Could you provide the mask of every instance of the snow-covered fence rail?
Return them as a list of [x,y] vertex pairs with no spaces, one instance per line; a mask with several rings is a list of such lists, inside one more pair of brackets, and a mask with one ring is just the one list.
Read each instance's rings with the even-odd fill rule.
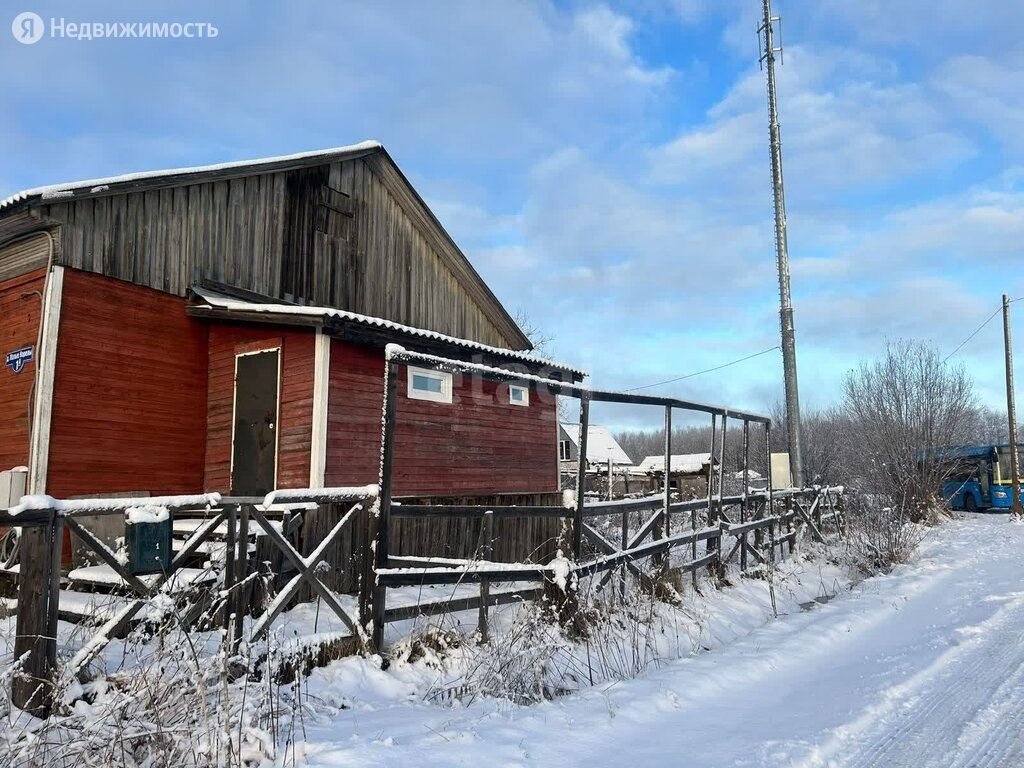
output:
[[[384,624],[418,615],[480,608],[480,634],[487,636],[487,608],[505,602],[538,598],[543,592],[542,586],[490,595],[487,589],[492,582],[517,582],[556,583],[562,587],[584,577],[607,574],[597,588],[604,588],[616,569],[622,568],[640,581],[651,588],[657,578],[637,564],[682,550],[688,555],[682,562],[669,559],[655,567],[681,573],[694,573],[705,566],[721,571],[740,554],[740,572],[765,566],[794,551],[805,524],[824,540],[824,526],[830,522],[838,528],[842,513],[837,503],[843,489],[819,488],[791,489],[749,495],[746,500],[751,508],[752,519],[742,522],[729,522],[727,515],[740,509],[741,497],[723,497],[722,516],[717,523],[651,539],[656,519],[664,515],[664,509],[657,509],[632,537],[626,537],[620,550],[592,526],[585,524],[585,537],[591,548],[590,557],[575,562],[563,556],[548,564],[503,563],[484,560],[459,560],[425,557],[390,558],[387,566],[376,568],[375,599],[383,601],[389,588],[474,583],[481,584],[481,596],[381,611],[383,618],[369,617],[371,622],[379,620]],[[482,514],[487,516],[556,515],[570,520],[573,511],[562,508],[504,508],[471,510],[462,506],[453,510],[454,515]],[[645,500],[584,505],[584,517],[589,519],[611,515],[625,515],[650,508]],[[670,504],[677,513],[704,508],[708,504],[705,499]],[[398,506],[392,509],[402,515],[417,514],[417,510]],[[446,515],[447,507],[429,507],[431,515]],[[764,515],[770,501],[780,506],[776,514]],[[732,548],[723,556],[722,541],[734,540]],[[697,554],[697,545],[705,544],[705,554]],[[747,555],[757,561],[749,569]],[[830,511],[826,515],[819,512],[827,506]]]
[[[243,639],[244,616],[263,607],[252,604],[249,590],[243,588],[254,574],[262,575],[267,563],[249,559],[250,542],[258,526],[260,541],[279,551],[295,573],[276,595],[252,627],[248,641],[263,639],[272,623],[291,602],[300,586],[307,585],[348,628],[358,647],[365,646],[366,636],[359,621],[344,609],[322,577],[320,567],[324,554],[367,502],[377,498],[376,486],[362,487],[273,492],[264,498],[223,498],[217,493],[190,496],[65,500],[42,496],[24,497],[18,506],[0,512],[0,527],[19,526],[33,553],[44,553],[43,557],[22,557],[18,577],[16,657],[20,667],[12,679],[12,702],[20,708],[42,716],[48,711],[57,678],[71,679],[101,652],[110,639],[122,633],[153,597],[175,582],[176,577],[205,543],[207,547],[215,534],[223,537],[223,561],[214,577],[220,582],[220,612],[229,657],[235,653]],[[70,530],[108,570],[111,583],[129,590],[130,596],[59,671],[57,667],[57,624],[60,607],[64,530]],[[124,553],[114,551],[80,520],[122,514],[131,522],[163,522],[182,513],[198,513],[203,516],[165,568],[145,576],[134,574]],[[337,518],[309,555],[303,556],[292,543],[292,511],[309,507],[325,509]],[[188,625],[198,617],[199,602],[182,618]],[[266,514],[272,509],[283,512],[283,521],[271,521]]]
[[[62,554],[65,527],[71,531],[140,598],[154,594],[208,536],[213,527],[223,518],[221,511],[208,526],[195,531],[185,546],[173,559],[169,570],[147,584],[127,570],[121,558],[77,519],[110,515],[153,515],[157,509],[166,515],[182,509],[200,506],[209,509],[220,501],[219,493],[193,496],[102,499],[60,500],[44,495],[24,497],[18,505],[0,512],[0,527],[19,526],[23,531],[22,551],[42,556],[22,557],[20,562],[15,656],[20,662],[20,668],[12,678],[12,701],[22,709],[39,714],[47,712],[55,679],[57,654],[56,641],[60,596]],[[81,667],[103,648],[106,638],[129,621],[144,605],[144,599],[134,599],[116,612],[103,626],[93,642],[87,643],[71,664]]]
[[[409,609],[387,610],[387,589],[411,585],[480,583],[480,597],[460,599],[460,609],[480,608],[480,634],[487,635],[487,608],[504,598],[519,599],[537,594],[538,590],[498,595],[489,593],[491,582],[553,582],[563,585],[578,577],[603,573],[602,588],[619,567],[641,581],[652,585],[653,577],[638,566],[637,561],[652,558],[659,570],[672,567],[671,553],[686,548],[690,557],[674,570],[694,573],[706,566],[722,568],[738,553],[745,571],[749,554],[761,565],[774,559],[777,547],[795,547],[802,524],[810,525],[820,538],[822,496],[833,509],[835,492],[822,488],[773,490],[769,477],[762,492],[749,489],[750,425],[763,425],[765,466],[769,466],[770,418],[735,409],[671,398],[591,389],[575,384],[516,371],[428,355],[389,345],[386,351],[387,365],[383,414],[379,504],[370,521],[375,581],[362,617],[372,629],[372,645],[381,647],[385,623],[412,615]],[[580,400],[577,489],[584,488],[590,404],[599,402],[654,406],[664,409],[665,445],[662,492],[649,498],[588,504],[579,492],[563,506],[436,506],[400,504],[392,500],[399,375],[402,364],[476,376],[498,382],[544,388],[551,394]],[[517,517],[558,518],[566,522],[558,557],[549,564],[492,562],[483,549],[481,559],[457,561],[415,556],[393,557],[389,551],[391,521],[398,517],[482,517],[486,522]],[[711,456],[706,498],[688,501],[673,499],[670,481],[672,469],[672,419],[674,410],[705,413],[711,415]],[[728,419],[739,420],[742,426],[741,494],[725,496],[724,460]],[[590,521],[612,515],[621,516],[620,542],[614,543]],[[629,527],[630,514],[654,512],[635,532]],[[419,607],[422,613],[444,611],[445,602]],[[736,541],[728,555],[722,556],[722,540]],[[585,560],[584,541],[592,548],[594,556]],[[766,532],[771,546],[766,552],[762,545]],[[484,549],[490,543],[482,536]]]

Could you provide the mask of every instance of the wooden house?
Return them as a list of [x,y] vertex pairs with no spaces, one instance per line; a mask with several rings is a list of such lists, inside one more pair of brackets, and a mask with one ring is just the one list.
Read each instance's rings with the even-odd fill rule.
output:
[[[584,491],[605,496],[621,497],[632,492],[630,485],[631,460],[607,428],[601,425],[589,425],[587,433],[586,458],[586,482]],[[563,488],[575,488],[580,448],[579,424],[561,423],[559,427],[559,460]],[[609,481],[609,469],[611,469],[611,478]]]
[[[694,454],[674,454],[670,456],[670,470],[669,487],[691,496],[707,494],[707,486],[710,470],[720,462],[709,453],[696,453]],[[635,468],[636,475],[646,478],[646,491],[656,491],[664,488],[665,468],[665,455],[652,455],[644,458]]]
[[[606,472],[609,460],[615,468],[631,466],[633,462],[621,447],[607,428],[601,425],[589,425],[587,432],[587,472]],[[579,453],[579,439],[580,429],[578,424],[562,423],[559,426],[559,460],[564,471],[576,472]]]
[[[0,345],[6,364],[0,372],[0,469],[26,464],[30,492],[64,496],[122,493],[172,494],[203,490],[254,496],[276,488],[363,484],[377,481],[385,344],[567,380],[581,380],[581,371],[531,357],[530,343],[380,144],[365,143],[333,150],[189,169],[150,172],[28,190],[0,201]],[[556,398],[528,383],[502,386],[432,371],[403,369],[399,389],[399,427],[395,466],[396,493],[407,495],[553,492],[558,488]]]

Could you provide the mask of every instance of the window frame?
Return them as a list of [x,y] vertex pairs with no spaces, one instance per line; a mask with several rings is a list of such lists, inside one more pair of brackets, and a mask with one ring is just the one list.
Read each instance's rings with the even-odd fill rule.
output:
[[[407,398],[447,404],[453,403],[453,378],[451,373],[434,369],[407,366]],[[414,386],[414,379],[418,376],[441,380],[441,391],[437,392],[418,389]]]
[[[571,440],[567,439],[559,440],[559,461],[571,461]],[[564,455],[562,449],[564,445],[565,448]]]
[[[528,386],[523,385],[509,384],[508,391],[509,404],[521,407],[529,407],[530,401],[530,390]],[[523,396],[521,400],[516,400],[512,394],[517,391],[522,392]]]

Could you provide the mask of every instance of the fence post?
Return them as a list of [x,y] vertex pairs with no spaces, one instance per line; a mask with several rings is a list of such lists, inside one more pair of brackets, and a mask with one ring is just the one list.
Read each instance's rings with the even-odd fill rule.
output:
[[[375,550],[373,554],[373,570],[367,575],[373,578],[366,588],[372,588],[372,642],[375,652],[381,653],[383,645],[386,604],[386,588],[377,584],[376,571],[387,567],[389,559],[389,528],[392,493],[398,364],[389,359],[386,370],[386,381],[382,433],[382,443],[377,514],[370,517],[370,527],[375,529]],[[369,560],[370,554],[369,550],[366,554]]]
[[[717,415],[713,413],[711,423],[710,456],[708,470],[707,495],[707,525],[710,527],[713,517],[714,473]],[[706,554],[710,555],[713,550],[714,545],[711,539],[708,539],[705,548]],[[696,559],[696,547],[694,550],[694,559]],[[694,527],[696,530],[695,520],[694,518]]]
[[[716,508],[716,515],[715,522],[720,523],[723,511],[724,474],[727,430],[727,424],[728,418],[727,414],[723,413],[720,443],[720,454],[718,484],[718,498]],[[720,577],[724,576],[724,564],[722,561],[721,543],[722,539],[720,535],[714,539],[715,544],[714,551],[716,558],[715,566],[717,572]]]
[[[785,522],[786,522],[785,529],[786,534],[794,533],[796,529],[796,513],[791,502],[787,507]],[[788,539],[789,555],[793,555],[797,548],[797,537],[794,535]],[[782,549],[780,546],[780,557],[782,553]],[[820,531],[820,522],[818,527]]]
[[[488,619],[489,579],[481,579],[480,588],[480,603],[478,625],[481,643],[487,643],[489,639]],[[484,514],[482,522],[482,540],[481,553],[482,559],[487,561],[491,560],[493,528],[493,510],[487,510]]]
[[250,593],[249,586],[246,582],[248,574],[248,548],[250,508],[248,504],[240,505],[240,512],[234,545],[236,549],[235,574],[236,593],[235,598],[235,620],[233,628],[231,655],[237,654],[243,637],[244,619],[249,612],[248,597]]
[[770,422],[766,422],[765,427],[765,445],[767,465],[768,470],[767,473],[766,492],[767,496],[765,503],[765,515],[771,517],[774,513],[773,487],[772,483],[771,460],[771,448],[770,435],[771,431]]
[[[672,423],[671,406],[665,406],[664,421],[664,430],[663,491],[664,511],[662,521],[656,525],[653,538],[658,539],[667,538],[670,534],[671,479],[671,435]],[[663,575],[667,574],[667,570],[670,566],[671,558],[670,551],[656,555],[653,559],[655,567],[661,570]]]
[[581,557],[584,511],[586,473],[587,461],[586,456],[588,439],[590,395],[585,390],[580,397],[579,436],[578,444],[579,452],[577,464],[576,502],[574,512],[572,538],[572,554],[570,559],[577,560]]
[[749,481],[749,429],[750,421],[744,418],[742,430],[742,470],[741,475],[742,481],[740,515],[740,522],[744,524],[747,520],[747,500]]
[[225,638],[229,646],[229,656],[234,654],[233,640],[234,634],[232,619],[237,605],[235,596],[232,592],[236,583],[235,574],[235,568],[237,537],[236,529],[237,505],[229,505],[226,510],[225,562],[224,575],[224,591],[225,597],[223,609],[223,627],[225,631]]
[[[621,513],[621,549],[624,551],[628,549],[629,541],[629,513],[625,511]],[[624,604],[626,597],[627,567],[625,564],[621,567],[620,586],[620,599]]]
[[665,424],[664,459],[665,481],[664,493],[665,513],[664,536],[667,537],[671,534],[670,515],[671,495],[671,461],[672,441],[671,437],[672,427],[672,408],[668,404],[665,408]]
[[[742,453],[742,483],[740,513],[740,524],[747,522],[748,503],[747,499],[749,483],[749,431],[750,421],[744,418],[742,437],[743,444]],[[740,536],[740,572],[745,572],[747,564],[747,544],[748,538],[746,530]]]
[[17,619],[14,658],[23,659],[20,669],[12,678],[11,686],[12,702],[15,706],[37,717],[48,717],[52,703],[54,679],[56,672],[56,641],[63,532],[63,517],[55,510],[51,510],[49,522],[23,528],[21,547]]

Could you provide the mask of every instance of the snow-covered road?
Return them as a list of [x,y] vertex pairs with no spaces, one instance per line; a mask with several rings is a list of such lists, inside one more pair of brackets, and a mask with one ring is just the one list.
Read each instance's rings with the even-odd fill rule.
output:
[[601,686],[572,697],[525,709],[482,704],[456,709],[419,703],[346,711],[306,732],[314,765],[648,766],[873,766],[926,768],[930,766],[1024,766],[1024,526],[1010,525],[1003,514],[951,522],[930,535],[915,566],[864,582],[825,606],[779,618],[725,648],[670,663],[640,679]]

